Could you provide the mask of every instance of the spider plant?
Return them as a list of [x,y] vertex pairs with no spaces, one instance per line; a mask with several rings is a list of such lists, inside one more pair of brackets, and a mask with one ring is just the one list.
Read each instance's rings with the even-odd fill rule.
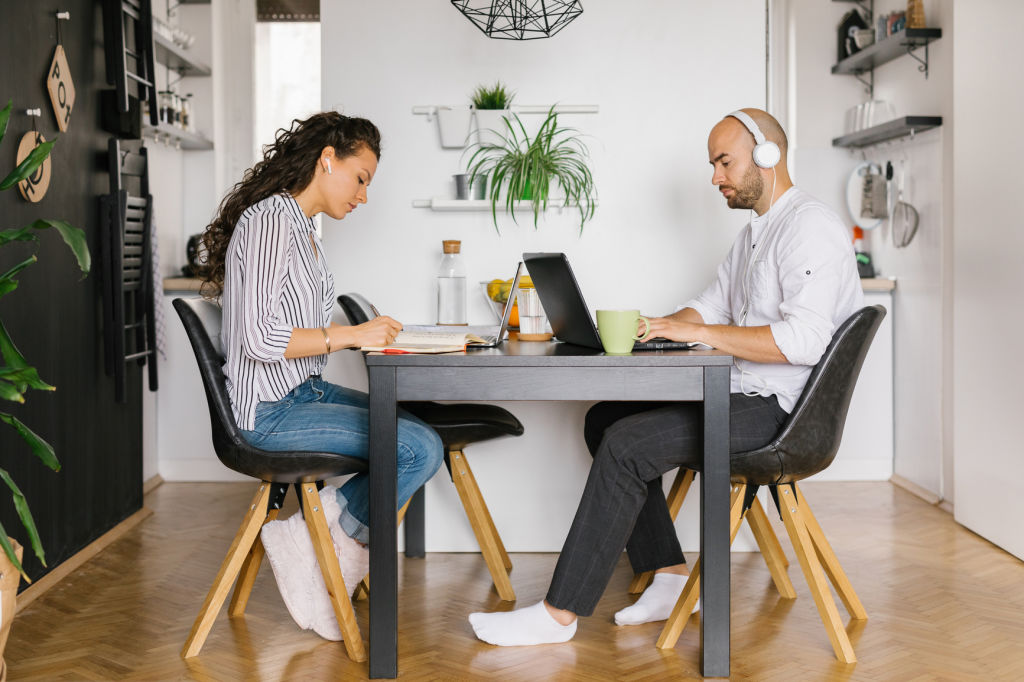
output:
[[478,86],[471,96],[472,103],[475,109],[480,110],[501,110],[508,109],[514,96],[513,92],[509,91],[499,80],[493,87]]
[[513,113],[505,118],[504,145],[477,144],[468,164],[471,185],[479,175],[490,177],[490,198],[495,229],[499,231],[497,220],[497,208],[504,194],[505,205],[516,223],[515,209],[518,200],[530,200],[536,230],[541,211],[546,211],[553,183],[563,192],[565,206],[575,206],[579,212],[581,233],[586,221],[593,217],[596,206],[596,191],[588,162],[590,157],[589,150],[576,129],[559,126],[557,115],[552,107],[535,135],[531,138],[519,117]]
[[[42,380],[35,367],[29,366],[0,320],[0,399],[24,404],[28,389],[52,391],[56,388]],[[90,256],[84,232],[61,220],[39,219],[24,227],[0,230],[0,247],[15,241],[38,241],[37,231],[55,228],[75,255],[84,277],[90,270]],[[9,489],[20,520],[26,531],[32,548],[42,565],[46,565],[42,544],[25,496],[4,468],[0,468],[0,477]],[[58,472],[60,465],[52,446],[13,415],[0,411],[0,420],[15,429],[35,456],[51,469]],[[39,145],[13,170],[0,183],[0,190],[10,189],[31,176],[48,156],[54,140]],[[17,273],[37,261],[37,255],[33,254],[0,275],[0,297],[10,293],[18,288]],[[7,557],[24,578],[29,581],[2,525],[0,525],[0,543]],[[0,141],[4,138],[12,107],[10,100],[6,107],[0,111]],[[3,459],[11,455],[7,452],[3,452]]]

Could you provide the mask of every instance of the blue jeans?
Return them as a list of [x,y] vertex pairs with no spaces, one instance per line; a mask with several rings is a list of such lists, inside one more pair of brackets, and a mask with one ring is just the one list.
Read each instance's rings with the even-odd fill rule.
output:
[[[368,397],[365,393],[326,382],[320,376],[312,376],[280,400],[272,402],[262,401],[256,406],[254,430],[241,430],[242,435],[254,446],[269,451],[312,451],[329,452],[367,459],[369,440]],[[398,412],[397,461],[397,495],[399,508],[434,474],[443,462],[443,444],[437,433],[423,421],[399,408]],[[365,544],[369,539],[369,475],[361,472],[349,479],[337,492],[337,499],[342,511],[339,520],[342,528],[349,536]]]

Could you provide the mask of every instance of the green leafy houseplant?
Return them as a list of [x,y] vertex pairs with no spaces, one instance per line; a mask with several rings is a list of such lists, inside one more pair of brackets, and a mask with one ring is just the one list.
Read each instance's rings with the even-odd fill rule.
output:
[[536,230],[540,213],[546,210],[553,183],[564,193],[565,206],[575,206],[579,212],[581,233],[585,223],[593,217],[596,207],[596,191],[588,162],[590,157],[589,150],[576,129],[559,126],[557,114],[552,106],[536,134],[531,139],[519,117],[514,113],[505,118],[504,145],[478,143],[468,163],[471,184],[480,176],[488,176],[490,180],[490,197],[494,227],[498,231],[497,208],[504,192],[505,205],[515,221],[516,201],[530,200]]
[[[41,380],[35,368],[30,366],[17,348],[0,319],[0,398],[13,402],[24,403],[27,389],[54,391],[55,387]],[[61,220],[39,219],[24,227],[0,230],[0,247],[18,241],[38,241],[38,231],[50,228],[55,229],[74,253],[84,277],[90,270],[90,255],[83,231]],[[0,420],[14,428],[35,455],[47,466],[56,472],[61,468],[52,446],[13,415],[0,411]],[[20,519],[26,530],[34,553],[45,567],[45,556],[36,526],[24,495],[5,469],[0,468],[0,476],[12,493],[14,504]],[[0,190],[9,190],[33,174],[50,153],[55,140],[40,144],[12,171],[0,183]],[[17,274],[38,260],[34,254],[0,275],[0,297],[7,295],[18,287]],[[27,581],[29,580],[17,558],[4,528],[0,524],[0,543],[7,557]],[[0,113],[0,143],[5,134],[12,107],[10,100]]]
[[510,91],[499,81],[492,87],[478,86],[473,93],[471,98],[474,108],[480,110],[501,110],[508,109],[515,94]]

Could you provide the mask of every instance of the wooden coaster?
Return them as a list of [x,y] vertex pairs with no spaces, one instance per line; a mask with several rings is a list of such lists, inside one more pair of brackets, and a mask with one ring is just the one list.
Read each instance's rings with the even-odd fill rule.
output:
[[549,341],[553,335],[552,333],[545,333],[525,334],[521,332],[518,335],[518,341]]

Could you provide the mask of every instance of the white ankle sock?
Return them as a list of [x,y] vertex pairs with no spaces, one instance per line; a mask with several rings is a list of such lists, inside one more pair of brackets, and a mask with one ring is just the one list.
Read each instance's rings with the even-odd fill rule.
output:
[[577,620],[568,625],[560,625],[551,615],[542,601],[534,605],[509,612],[484,613],[480,612],[469,614],[469,620],[477,637],[486,642],[500,646],[517,646],[567,642],[574,636],[577,628]]
[[[667,573],[656,573],[651,584],[634,604],[617,612],[614,619],[617,625],[635,625],[650,622],[665,620],[670,616],[688,579],[688,575],[679,575]],[[693,610],[694,613],[699,609],[699,598]]]

